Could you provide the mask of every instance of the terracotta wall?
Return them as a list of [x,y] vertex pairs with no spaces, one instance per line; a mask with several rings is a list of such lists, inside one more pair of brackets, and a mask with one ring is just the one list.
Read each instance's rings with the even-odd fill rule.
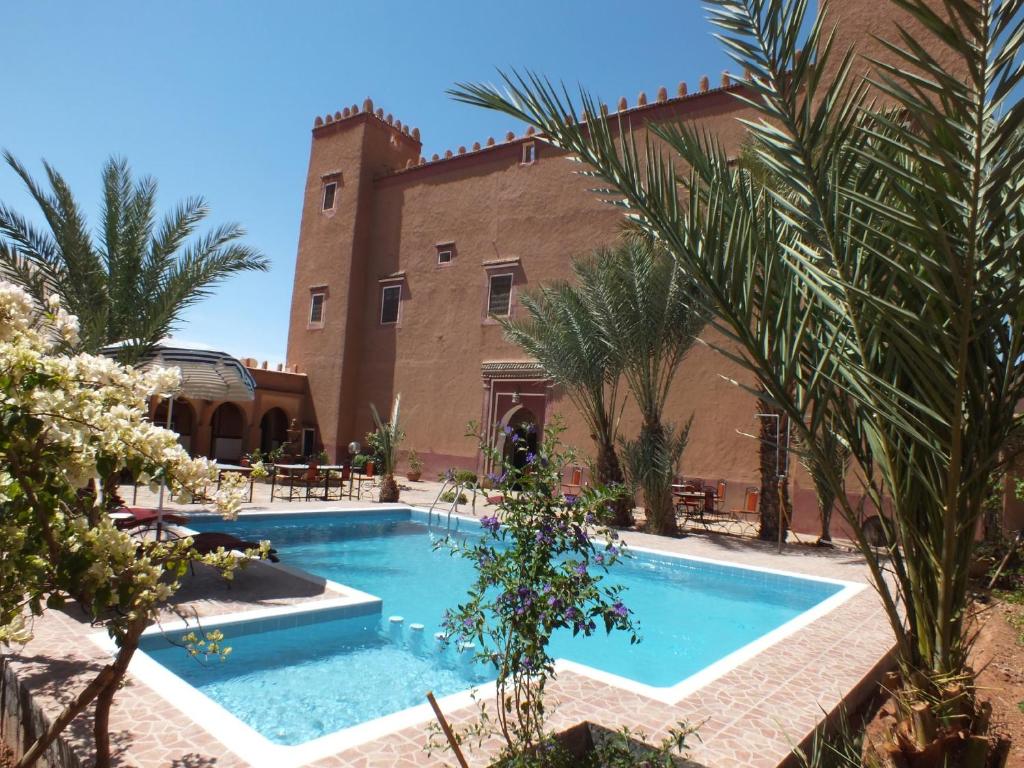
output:
[[[349,440],[362,440],[371,426],[369,403],[387,411],[395,394],[401,392],[405,449],[415,449],[425,461],[427,478],[448,467],[483,469],[476,443],[464,435],[467,421],[486,421],[506,412],[515,389],[547,420],[560,415],[568,428],[564,438],[585,453],[591,449],[587,430],[566,396],[529,376],[493,379],[484,364],[524,361],[524,354],[504,340],[499,325],[486,316],[489,274],[513,273],[513,305],[521,290],[570,276],[571,259],[616,242],[623,221],[620,213],[586,190],[595,183],[574,173],[578,168],[552,148],[536,141],[536,162],[522,163],[527,135],[432,162],[418,157],[420,143],[365,108],[314,128],[297,261],[287,360],[308,375],[314,413],[332,459],[342,455]],[[732,381],[750,382],[750,376],[707,346],[698,343],[681,366],[668,403],[667,416],[678,423],[694,418],[682,474],[728,483],[727,507],[741,507],[745,487],[758,484],[756,400]],[[624,125],[644,141],[648,122],[685,122],[715,135],[728,152],[736,154],[746,135],[739,119],[755,116],[733,96],[737,88],[702,91],[692,82],[688,96],[655,103],[620,112]],[[866,35],[882,32],[892,21],[882,0],[830,0],[826,7],[840,27],[840,45],[857,44],[863,53],[876,54],[879,49]],[[801,467],[792,466],[796,529],[816,533],[818,526],[813,487]],[[383,285],[401,285],[399,320],[394,326],[379,323]],[[308,327],[310,290],[319,286],[328,293],[323,328]],[[320,209],[324,178],[340,178],[339,205],[327,214]],[[625,409],[621,433],[629,438],[640,429],[635,407]],[[453,244],[454,258],[447,266],[436,263],[440,244]],[[710,330],[703,340],[721,343]]]

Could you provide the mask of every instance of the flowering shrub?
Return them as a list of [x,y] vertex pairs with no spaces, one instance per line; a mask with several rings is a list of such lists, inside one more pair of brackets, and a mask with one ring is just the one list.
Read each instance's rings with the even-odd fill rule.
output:
[[[143,631],[174,592],[190,560],[203,560],[229,574],[237,559],[222,552],[200,558],[191,547],[191,540],[141,541],[114,527],[106,513],[115,502],[104,481],[126,469],[150,484],[166,483],[173,498],[184,501],[216,480],[216,468],[210,461],[190,458],[173,433],[146,420],[148,399],[173,393],[180,386],[178,369],[154,369],[142,373],[103,357],[64,354],[62,350],[75,343],[78,322],[53,301],[38,309],[23,290],[0,280],[0,630],[0,642],[23,643],[31,638],[29,617],[73,598],[106,628],[119,647],[118,656],[71,705],[81,709],[97,698],[96,733],[98,766],[109,760],[105,714]],[[227,474],[212,500],[224,515],[236,514],[244,491],[244,478]],[[20,765],[27,765],[40,755],[46,743],[29,750]]]
[[[504,461],[489,445],[481,444],[493,464],[502,468],[489,477],[504,497],[495,514],[480,519],[483,537],[439,542],[475,564],[477,575],[466,600],[444,618],[446,641],[475,644],[478,659],[495,667],[497,678],[497,727],[506,744],[505,759],[524,766],[554,744],[545,729],[544,691],[547,681],[555,675],[554,660],[548,649],[554,632],[565,631],[587,636],[599,630],[628,632],[633,642],[638,641],[630,610],[622,599],[621,587],[606,584],[604,578],[609,569],[624,556],[624,546],[602,521],[609,497],[603,490],[587,489],[569,504],[560,493],[563,470],[574,458],[559,442],[559,425],[546,431],[542,446],[530,452],[524,439],[513,441],[513,461]],[[488,728],[489,719],[484,711],[483,727]]]

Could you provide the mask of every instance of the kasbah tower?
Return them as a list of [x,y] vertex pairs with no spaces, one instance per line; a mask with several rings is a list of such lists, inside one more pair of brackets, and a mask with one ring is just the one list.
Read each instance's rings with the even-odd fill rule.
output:
[[[321,443],[333,461],[346,458],[350,441],[364,442],[371,425],[370,402],[386,414],[396,393],[402,395],[403,450],[415,449],[425,462],[427,478],[449,467],[484,470],[475,441],[464,436],[468,421],[489,425],[500,445],[500,425],[530,422],[541,428],[558,413],[568,428],[563,438],[585,456],[592,446],[587,430],[564,393],[519,349],[506,341],[492,313],[522,316],[516,297],[530,287],[571,277],[571,259],[618,242],[622,214],[599,201],[561,153],[528,132],[488,138],[423,158],[419,132],[367,99],[314,121],[290,316],[288,363],[307,375]],[[679,424],[694,416],[681,472],[712,483],[725,479],[729,508],[741,506],[745,487],[758,485],[758,442],[744,435],[757,432],[755,399],[726,380],[751,378],[717,353],[697,343],[677,373],[667,407],[667,418]],[[682,121],[714,133],[729,153],[738,151],[746,134],[738,119],[753,116],[734,96],[743,87],[724,76],[679,83],[608,106],[642,141],[651,123]],[[852,45],[862,57],[884,55],[872,35],[894,38],[896,16],[886,0],[823,0],[822,10],[836,27],[838,50]],[[796,530],[813,531],[817,523],[813,485],[796,469],[793,488]],[[638,414],[627,406],[620,433],[630,438],[639,431]]]

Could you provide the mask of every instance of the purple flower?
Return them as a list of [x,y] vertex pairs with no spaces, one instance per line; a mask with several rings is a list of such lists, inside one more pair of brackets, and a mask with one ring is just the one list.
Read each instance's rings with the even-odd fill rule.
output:
[[473,626],[473,620],[469,618],[465,618],[462,623],[464,627],[468,628],[472,628]]
[[574,607],[570,606],[566,611],[565,615],[567,619],[571,620],[579,614],[579,611]]
[[604,558],[603,554],[599,553],[595,555],[594,559],[596,563],[600,565],[604,564]]
[[480,522],[481,526],[490,533],[495,534],[499,529],[501,524],[497,516],[489,516],[481,518]]
[[526,464],[533,464],[536,459],[536,453],[528,451],[525,457]]
[[586,575],[587,571],[587,567],[586,567],[585,563],[579,563],[575,568],[575,572],[579,575]]
[[617,616],[622,617],[626,617],[629,613],[628,609],[624,604],[617,600],[612,607],[612,612]]
[[512,443],[514,444],[518,443],[522,439],[520,435],[517,433],[513,433],[510,437]]
[[503,431],[506,436],[510,436],[512,435],[514,431],[511,425],[506,425],[503,429]]

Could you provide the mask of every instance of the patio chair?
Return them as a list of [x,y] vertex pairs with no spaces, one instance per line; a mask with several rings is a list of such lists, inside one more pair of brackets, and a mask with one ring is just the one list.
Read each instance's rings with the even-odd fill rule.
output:
[[715,489],[715,498],[714,505],[716,513],[722,514],[727,487],[725,479],[720,479],[717,483]]
[[738,519],[745,515],[757,515],[759,506],[759,496],[760,490],[756,487],[747,487],[745,491],[744,504],[742,508],[732,510],[732,514]]

